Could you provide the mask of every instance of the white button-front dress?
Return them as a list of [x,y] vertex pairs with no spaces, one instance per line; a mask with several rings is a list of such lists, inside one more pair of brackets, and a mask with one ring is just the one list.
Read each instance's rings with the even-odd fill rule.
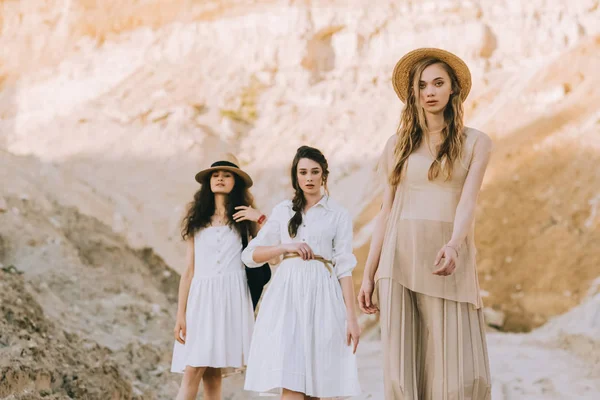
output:
[[187,366],[223,368],[228,367],[239,368],[247,364],[254,321],[254,314],[244,266],[241,260],[242,245],[240,235],[233,226],[218,226],[200,229],[194,236],[194,273],[188,297],[186,313],[186,324],[187,332],[185,346],[175,341],[171,370],[182,374]]
[[247,267],[258,266],[251,258],[257,246],[275,246],[283,243],[306,242],[316,254],[333,262],[332,274],[321,261],[296,258],[283,259],[264,295],[255,325],[246,374],[245,389],[258,392],[279,392],[284,388],[315,397],[348,397],[360,394],[356,358],[346,340],[346,309],[339,279],[350,276],[356,264],[356,259],[352,252],[352,221],[348,212],[326,195],[303,216],[303,221],[295,238],[289,237],[288,222],[294,214],[291,201],[285,201],[276,206],[265,225],[242,253],[242,258]]

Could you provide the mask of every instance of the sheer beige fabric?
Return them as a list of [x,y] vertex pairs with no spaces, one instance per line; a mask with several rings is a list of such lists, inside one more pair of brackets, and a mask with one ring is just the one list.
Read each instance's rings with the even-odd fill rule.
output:
[[386,400],[491,400],[491,381],[485,333],[485,327],[482,309],[475,309],[467,303],[461,303],[413,292],[390,279],[381,279],[379,292],[382,299],[381,310],[381,332],[384,349],[384,387]]
[[[455,164],[451,180],[445,181],[443,175],[432,181],[428,181],[428,171],[434,159],[427,145],[423,145],[409,157],[401,182],[396,189],[391,211],[387,224],[376,279],[376,293],[372,298],[379,305],[384,361],[385,400],[489,400],[491,395],[490,371],[485,335],[485,327],[477,274],[473,216],[477,196],[490,155],[491,141],[484,133],[466,127],[466,136],[461,161]],[[451,238],[456,241],[462,238],[455,272],[449,276],[438,276],[431,273],[440,267],[434,266],[437,253]],[[386,146],[380,165],[385,182],[394,165],[395,138],[392,137]]]
[[[386,229],[376,280],[388,278],[415,292],[458,302],[468,302],[478,309],[482,307],[476,268],[476,251],[474,239],[474,223],[467,226],[456,226],[455,221],[457,208],[462,193],[476,198],[491,151],[491,140],[483,133],[471,128],[465,128],[466,136],[461,160],[455,164],[451,179],[446,182],[442,172],[434,181],[428,181],[428,171],[434,160],[428,147],[424,145],[410,156],[404,170],[403,178],[396,189],[394,201]],[[456,229],[466,229],[466,239],[460,244],[456,270],[451,276],[438,276],[431,273],[440,267],[433,266],[438,252],[451,238]],[[382,175],[386,180],[394,167],[393,144],[390,140],[384,151],[380,165]]]

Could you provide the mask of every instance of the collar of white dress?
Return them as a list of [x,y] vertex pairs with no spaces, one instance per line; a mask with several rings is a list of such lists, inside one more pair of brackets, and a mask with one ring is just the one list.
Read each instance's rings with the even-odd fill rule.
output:
[[[323,197],[312,207],[318,206],[322,206],[325,210],[329,211],[333,211],[332,205],[329,203],[329,199],[328,195],[323,195]],[[288,206],[291,210],[293,208],[293,204],[290,200]]]
[[329,199],[328,195],[325,194],[321,199],[315,206],[321,205],[319,206],[321,206],[327,210],[330,211],[332,210],[329,204]]

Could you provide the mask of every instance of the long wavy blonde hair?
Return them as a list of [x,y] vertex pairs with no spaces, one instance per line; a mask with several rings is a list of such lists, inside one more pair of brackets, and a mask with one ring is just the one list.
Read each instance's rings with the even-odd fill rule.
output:
[[454,72],[448,64],[436,58],[425,58],[414,65],[409,75],[409,80],[413,83],[409,89],[406,104],[402,112],[401,119],[396,133],[398,137],[394,153],[395,166],[390,175],[389,179],[392,186],[397,186],[401,181],[404,167],[409,157],[421,144],[424,139],[424,132],[428,129],[424,110],[420,103],[420,79],[423,71],[429,66],[435,64],[440,64],[448,74],[450,78],[452,91],[449,101],[444,110],[445,125],[441,133],[442,141],[435,159],[428,172],[429,181],[435,180],[442,172],[446,181],[451,178],[455,162],[460,159],[464,143],[463,122],[464,112],[461,97],[461,88]]

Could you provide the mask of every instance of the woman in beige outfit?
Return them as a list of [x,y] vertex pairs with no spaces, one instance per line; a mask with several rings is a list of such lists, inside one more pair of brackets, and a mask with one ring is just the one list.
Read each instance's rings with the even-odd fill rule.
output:
[[491,398],[490,376],[483,314],[475,262],[474,221],[476,203],[493,144],[485,133],[463,126],[463,103],[471,87],[470,73],[465,63],[455,55],[439,49],[418,49],[407,54],[396,65],[393,75],[394,89],[405,105],[397,133],[387,141],[380,164],[381,172],[386,181],[383,204],[377,218],[358,301],[363,312],[371,314],[379,311],[384,352],[384,383],[386,400],[487,400]]

